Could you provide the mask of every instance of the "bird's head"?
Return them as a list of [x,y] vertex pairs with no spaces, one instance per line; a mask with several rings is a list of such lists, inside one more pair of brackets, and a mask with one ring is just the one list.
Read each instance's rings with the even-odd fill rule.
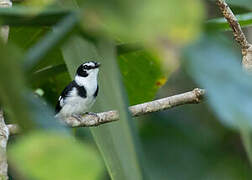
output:
[[76,72],[75,81],[80,85],[82,85],[88,82],[96,82],[97,80],[98,73],[99,71],[100,63],[95,61],[89,61],[84,63],[79,66]]
[[99,71],[100,63],[95,61],[89,61],[87,62],[86,62],[80,65],[77,70],[76,75],[78,76],[85,77],[97,75]]

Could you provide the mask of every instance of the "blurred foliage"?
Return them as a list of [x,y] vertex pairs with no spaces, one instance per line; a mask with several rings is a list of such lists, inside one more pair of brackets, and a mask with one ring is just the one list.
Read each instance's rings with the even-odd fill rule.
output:
[[62,133],[50,132],[42,132],[36,131],[29,134],[20,138],[18,138],[17,142],[9,147],[9,161],[14,167],[17,172],[26,179],[42,179],[46,180],[59,179],[63,180],[76,179],[82,179],[97,180],[102,177],[103,168],[103,164],[101,160],[97,151],[90,144],[86,143],[82,143],[71,137],[67,135]]
[[[46,54],[44,58],[40,61],[36,65],[33,69],[32,76],[29,76],[28,79],[31,84],[30,86],[34,89],[40,88],[45,92],[44,95],[45,97],[51,105],[55,106],[57,98],[61,91],[63,86],[67,84],[70,80],[70,77],[65,67],[63,58],[59,48],[56,49]],[[14,27],[10,29],[10,35],[9,42],[15,43],[18,47],[24,51],[28,51],[32,46],[41,40],[41,38],[52,31],[52,29],[48,27]]]
[[[241,71],[240,58],[237,54],[232,38],[222,38],[230,33],[215,34],[221,30],[231,30],[220,14],[219,10],[213,2],[212,7],[206,6],[199,0],[136,0],[31,0],[27,0],[23,2],[15,3],[13,8],[0,8],[0,21],[3,25],[10,24],[9,44],[0,46],[0,100],[10,122],[17,122],[26,130],[40,129],[40,131],[23,132],[21,138],[11,138],[9,153],[11,179],[106,179],[105,166],[111,179],[231,179],[252,179],[248,158],[252,159],[251,132],[251,94],[250,76]],[[120,109],[121,121],[90,129],[95,141],[91,137],[88,128],[81,128],[75,140],[67,130],[54,119],[52,106],[54,106],[61,91],[70,81],[78,65],[89,60],[96,60],[102,62],[99,80],[100,90],[94,110],[101,111]],[[155,113],[141,118],[136,124],[129,116],[126,108],[129,104],[137,104],[195,88],[194,80],[202,87],[207,88],[207,102],[195,106],[189,105],[166,112]],[[232,8],[239,13],[237,17],[242,26],[247,27],[252,25],[251,11],[252,7],[251,0],[228,0]],[[183,56],[182,66],[178,68],[180,56]],[[100,154],[96,151],[94,142],[97,144]],[[218,17],[211,19],[205,15],[209,11],[210,17]],[[33,92],[43,92],[34,96]],[[41,95],[43,100],[36,96]],[[101,155],[106,165],[101,160]]]
[[[230,43],[227,43],[210,36],[206,38],[202,38],[202,41],[195,45],[190,47],[186,55],[187,58],[186,65],[189,71],[189,74],[191,74],[197,82],[208,91],[207,95],[210,104],[216,112],[217,115],[219,115],[221,120],[227,125],[231,125],[232,127],[240,129],[241,127],[245,127],[252,128],[252,115],[250,109],[252,105],[250,99],[252,89],[251,80],[251,76],[248,75],[241,69],[239,61],[241,58],[235,51],[233,48],[230,48]],[[216,63],[218,65],[216,68]]]
[[[21,53],[19,49],[10,44],[7,48],[1,41],[0,43],[0,55],[1,53],[0,70],[1,74],[0,77],[0,101],[3,106],[7,112],[8,118],[9,116],[13,123],[20,123],[20,125],[25,131],[33,126],[33,122],[30,117],[30,113],[28,110],[28,104],[27,100],[24,96],[26,93],[24,75],[21,69],[21,64],[16,60],[19,59]],[[7,76],[5,76],[8,75],[8,79]]]
[[0,9],[0,13],[1,23],[16,26],[36,26],[49,25],[53,25],[57,23],[62,17],[70,13],[68,12],[70,11],[56,8],[52,8],[44,9],[42,10],[35,7],[20,6],[16,6],[15,5],[11,8],[7,9],[3,8]]
[[118,63],[123,77],[123,81],[126,87],[127,92],[129,97],[129,101],[131,105],[141,103],[152,100],[154,98],[157,91],[161,86],[165,84],[167,77],[161,67],[161,62],[160,58],[156,55],[149,53],[151,52],[140,50],[142,51],[137,51],[125,54],[118,56]]
[[29,72],[30,71],[43,59],[46,55],[48,53],[56,49],[57,45],[68,37],[68,36],[73,30],[77,23],[77,14],[73,13],[71,13],[63,18],[58,24],[54,26],[53,31],[48,32],[40,41],[30,48],[24,58],[25,60],[23,65],[25,70]]
[[[96,0],[98,1],[89,0],[82,4],[85,9],[82,17],[83,21],[83,27],[92,32],[102,33],[103,32],[116,39],[125,42],[145,41],[152,43],[161,39],[168,39],[174,43],[182,44],[192,40],[197,36],[200,30],[200,25],[204,16],[204,13],[201,1],[183,0],[172,0],[168,1],[164,0],[140,0],[136,1],[130,0],[126,1],[114,0],[108,1]],[[193,11],[192,9],[197,9],[197,11]],[[153,27],[155,27],[155,31],[153,31]],[[174,7],[180,7],[175,9]]]
[[232,5],[240,6],[243,7],[247,8],[251,10],[252,8],[252,2],[249,0],[227,0],[226,2]]
[[50,5],[54,3],[56,1],[54,0],[39,0],[41,1],[33,0],[25,0],[27,1],[23,1],[22,4],[28,6],[41,7],[45,7]]
[[[202,39],[202,41],[188,49],[188,54],[187,56],[190,61],[187,65],[191,75],[208,91],[208,95],[209,103],[225,125],[227,125],[240,131],[244,141],[247,152],[252,164],[252,135],[250,138],[250,132],[252,128],[252,117],[251,108],[252,104],[250,100],[252,97],[250,92],[252,91],[251,76],[246,73],[240,67],[240,63],[237,61],[242,58],[236,55],[231,47],[230,49],[230,44],[226,45],[226,43],[218,40],[210,36],[210,38]],[[198,50],[200,46],[201,51]]]

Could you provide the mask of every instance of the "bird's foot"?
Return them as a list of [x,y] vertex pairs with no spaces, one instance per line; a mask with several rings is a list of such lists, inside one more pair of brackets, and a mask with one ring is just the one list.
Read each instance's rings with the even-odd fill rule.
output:
[[72,114],[72,116],[80,122],[82,122],[82,115],[78,114]]
[[86,112],[83,114],[87,115],[91,115],[96,117],[98,118],[100,117],[96,114],[98,113],[90,112]]

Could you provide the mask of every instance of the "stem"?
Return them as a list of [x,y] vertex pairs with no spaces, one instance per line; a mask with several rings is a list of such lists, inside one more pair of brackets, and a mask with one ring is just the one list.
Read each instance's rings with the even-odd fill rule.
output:
[[226,0],[217,0],[217,4],[219,7],[223,15],[229,24],[233,31],[233,34],[236,41],[241,47],[243,57],[242,62],[243,68],[247,71],[252,71],[252,45],[247,41],[246,36],[245,36],[237,19],[228,5],[225,1]]
[[[6,151],[9,134],[9,130],[5,123],[4,119],[3,112],[4,111],[0,110],[0,179],[6,180],[10,179],[8,177],[8,169],[7,156]],[[0,38],[2,38],[4,43],[7,43],[8,39],[9,31],[9,26],[3,26],[1,27],[0,28]],[[12,4],[10,0],[0,0],[0,8],[7,8],[12,6]]]
[[[193,89],[195,90],[191,91],[185,93],[172,96],[145,103],[132,106],[129,107],[129,110],[132,116],[136,117],[137,116],[144,115],[149,113],[156,112],[172,108],[178,106],[186,104],[192,104],[199,103],[203,97],[205,93],[205,90],[201,89]],[[78,120],[73,117],[70,117],[64,120],[64,121],[68,126],[73,127],[83,127],[98,126],[102,124],[111,122],[119,120],[119,112],[115,110],[110,110],[112,111],[103,112],[95,114],[86,114],[82,116],[81,120]]]
[[[129,110],[132,116],[135,117],[151,113],[165,110],[173,108],[177,106],[178,106],[186,104],[195,104],[200,103],[203,98],[205,94],[205,90],[196,88],[192,91],[160,99],[132,106],[129,107]],[[113,122],[119,120],[119,112],[116,110],[112,110],[110,111],[109,111],[98,113],[87,114],[83,115],[81,120],[77,119],[73,117],[67,117],[69,118],[63,120],[65,124],[66,124],[70,127],[87,127],[98,126],[102,124]],[[11,135],[19,134],[20,130],[19,125],[15,124],[8,124],[7,126]]]
[[7,126],[6,125],[4,121],[3,111],[1,109],[0,112],[0,179],[6,180],[7,179],[8,179],[7,171],[8,171],[7,157],[6,153],[6,149],[9,135],[9,131]]

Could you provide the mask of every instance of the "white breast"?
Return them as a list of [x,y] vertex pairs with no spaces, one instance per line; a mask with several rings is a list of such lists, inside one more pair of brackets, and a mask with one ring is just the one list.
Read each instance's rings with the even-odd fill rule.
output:
[[58,114],[57,116],[63,117],[67,117],[72,115],[73,114],[79,114],[84,113],[89,111],[93,104],[94,104],[95,100],[94,94],[97,88],[97,81],[98,69],[94,69],[89,75],[88,77],[75,76],[75,80],[78,85],[80,86],[84,86],[86,90],[86,98],[83,98],[79,96],[76,88],[73,88],[73,89],[69,95],[68,93],[68,97],[64,99],[63,105],[61,110]]
[[87,88],[87,97],[85,98],[80,97],[77,92],[77,90],[75,87],[69,96],[64,100],[64,104],[58,116],[62,117],[66,117],[70,116],[74,114],[81,114],[87,112],[91,108],[95,101],[93,94],[91,96],[91,92],[90,88],[89,91]]

